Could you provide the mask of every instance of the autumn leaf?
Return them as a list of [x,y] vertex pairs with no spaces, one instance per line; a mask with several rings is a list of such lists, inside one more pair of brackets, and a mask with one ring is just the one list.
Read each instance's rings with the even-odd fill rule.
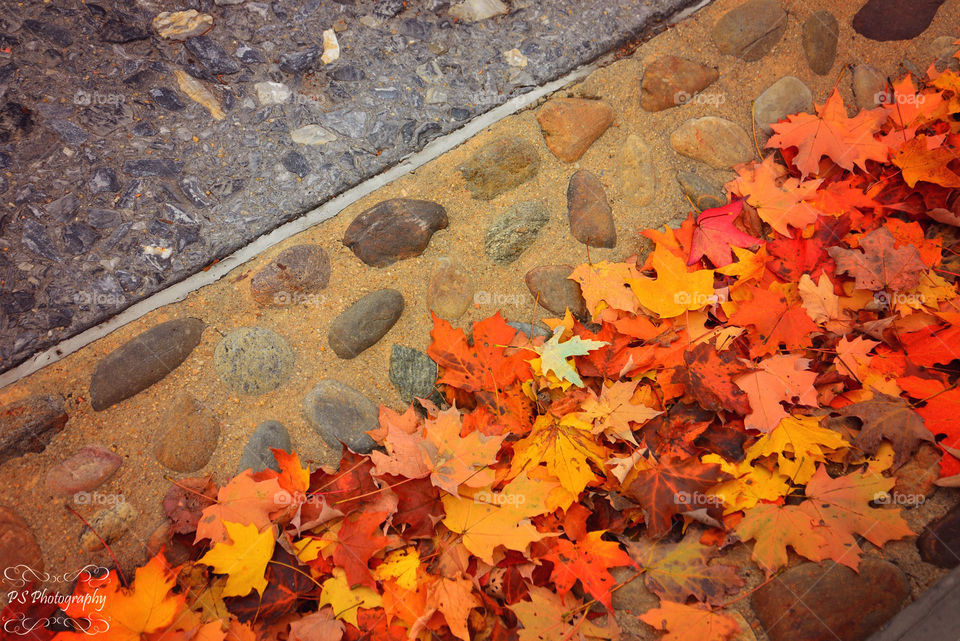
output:
[[802,484],[807,482],[815,471],[815,463],[825,461],[826,451],[851,446],[838,432],[820,426],[822,418],[810,416],[787,416],[769,433],[764,435],[746,451],[746,460],[752,461],[759,457],[776,454],[780,472],[796,483]]
[[694,639],[698,641],[728,641],[740,631],[740,625],[735,619],[723,614],[718,614],[702,608],[669,601],[662,600],[659,608],[649,610],[640,616],[641,620],[659,630],[668,631],[659,641],[690,641]]
[[488,466],[496,461],[503,436],[494,436],[486,437],[478,432],[472,432],[465,436],[461,436],[461,422],[460,413],[455,407],[439,413],[436,419],[426,420],[424,427],[424,438],[420,444],[433,484],[451,494],[458,494],[461,483],[474,488],[489,485],[495,476]]
[[400,587],[409,590],[415,589],[418,581],[418,570],[421,566],[420,556],[419,552],[415,546],[407,546],[409,547],[392,550],[384,557],[383,563],[377,565],[372,574],[380,581],[392,580]]
[[605,629],[578,613],[582,610],[582,604],[570,594],[560,595],[547,588],[531,585],[529,589],[529,601],[524,600],[509,606],[515,615],[521,626],[517,631],[517,641],[555,641],[559,639],[583,638],[588,639],[619,639],[619,629],[612,620]]
[[620,439],[637,445],[630,423],[641,425],[663,412],[631,401],[638,386],[638,382],[614,381],[602,388],[599,396],[592,392],[590,397],[583,402],[581,418],[593,424],[592,433],[603,433],[610,439]]
[[473,554],[486,563],[495,564],[493,551],[501,545],[508,549],[525,552],[530,543],[552,535],[538,532],[527,518],[522,518],[508,505],[495,505],[448,495],[442,497],[446,515],[443,522],[450,531],[460,535],[463,545]]
[[335,619],[330,608],[324,608],[316,612],[311,613],[298,620],[290,622],[290,632],[287,641],[340,641],[344,632],[344,627],[342,622]]
[[577,266],[568,277],[579,284],[587,307],[594,317],[605,309],[621,310],[630,313],[636,313],[638,306],[638,300],[629,287],[628,282],[641,276],[635,266],[625,263],[612,263],[604,261],[597,263],[585,263]]
[[743,200],[735,200],[724,206],[705,210],[698,215],[690,256],[686,265],[694,265],[706,256],[714,267],[720,268],[733,262],[731,247],[747,248],[763,243],[760,239],[753,237],[737,228],[733,225],[743,208]]
[[365,586],[351,587],[342,568],[335,567],[332,572],[332,577],[322,582],[321,594],[318,603],[320,609],[325,605],[331,605],[335,617],[356,627],[358,623],[358,608],[376,608],[382,606],[382,596],[373,589]]
[[629,280],[629,284],[642,305],[661,318],[673,318],[689,310],[697,310],[717,300],[713,285],[714,274],[712,270],[698,270],[689,272],[683,260],[664,248],[658,246],[651,255],[650,262],[657,275],[655,279],[643,277]]
[[703,506],[702,497],[706,496],[707,489],[724,478],[719,465],[713,464],[703,464],[695,460],[687,460],[678,463],[670,462],[662,462],[648,470],[643,470],[625,491],[624,495],[638,502],[643,509],[649,535],[654,538],[661,538],[671,530],[673,517]]
[[251,525],[259,532],[271,524],[270,514],[293,503],[293,496],[281,487],[276,478],[272,478],[256,481],[250,471],[246,470],[235,477],[218,491],[216,503],[204,509],[197,525],[196,540],[207,538],[214,543],[225,542],[230,538],[224,525],[227,521],[243,525]]
[[726,350],[718,353],[712,344],[702,343],[684,352],[685,367],[676,368],[673,375],[673,382],[683,384],[688,394],[692,395],[703,408],[714,411],[725,409],[738,414],[748,414],[751,410],[746,393],[735,384],[735,379],[746,373],[748,369],[736,356],[733,352]]
[[731,477],[708,490],[709,495],[724,501],[724,515],[755,507],[758,503],[777,501],[791,492],[791,486],[788,477],[780,473],[778,469],[768,469],[762,465],[754,465],[751,461],[731,462],[713,453],[702,456],[702,462],[719,464],[723,472]]
[[734,380],[735,384],[747,394],[751,411],[744,418],[744,426],[748,429],[755,429],[765,433],[772,431],[788,415],[781,403],[818,406],[819,402],[814,384],[817,374],[806,369],[811,362],[796,355],[779,355],[766,358],[758,364],[758,369]]
[[549,415],[538,416],[528,436],[514,443],[514,455],[512,460],[510,476],[514,477],[533,467],[543,464],[551,475],[560,481],[564,488],[576,496],[597,477],[588,463],[593,462],[599,469],[603,469],[604,448],[596,443],[592,431],[592,426],[571,414],[559,420]]
[[834,292],[834,286],[826,273],[820,273],[819,282],[815,282],[808,274],[803,274],[798,284],[798,292],[803,302],[803,307],[812,321],[818,324],[823,324],[829,321],[838,319],[840,314],[839,298]]
[[749,305],[742,302],[735,313],[728,319],[728,324],[743,327],[754,326],[759,334],[758,339],[751,342],[750,355],[754,357],[775,353],[781,344],[788,350],[798,349],[808,347],[812,345],[811,335],[821,331],[811,320],[802,307],[790,304],[782,293],[758,287],[747,290],[753,295]]
[[550,339],[539,346],[530,347],[540,356],[540,366],[545,376],[549,372],[554,373],[561,382],[565,381],[583,388],[583,383],[576,370],[567,359],[576,356],[584,355],[607,344],[601,341],[585,340],[575,335],[561,344],[560,339],[565,330],[562,326],[558,326],[554,331]]
[[542,558],[553,563],[551,578],[560,594],[566,594],[579,579],[585,591],[595,599],[606,606],[609,612],[614,610],[611,602],[613,586],[617,583],[608,570],[613,567],[630,566],[635,564],[616,541],[605,541],[601,538],[605,532],[601,530],[587,533],[585,537],[574,543],[564,537],[555,540],[549,550]]
[[212,567],[216,573],[228,575],[227,582],[223,591],[223,596],[244,596],[254,589],[261,595],[268,584],[265,578],[267,564],[273,554],[276,537],[275,529],[272,525],[261,530],[253,525],[244,525],[225,521],[223,525],[229,538],[229,542],[217,542],[198,562]]
[[774,134],[767,143],[766,147],[784,149],[795,146],[798,151],[793,163],[804,177],[818,173],[821,158],[826,156],[842,169],[851,170],[856,166],[866,171],[866,160],[885,162],[888,158],[888,147],[873,137],[887,118],[884,109],[863,110],[852,118],[847,117],[845,107],[839,92],[836,88],[825,103],[816,107],[817,115],[802,113],[787,116],[786,121],[772,124]]
[[826,535],[813,516],[794,505],[783,506],[765,503],[747,510],[744,517],[735,530],[740,539],[744,541],[755,540],[752,555],[753,560],[763,569],[768,576],[787,564],[787,546],[791,547],[800,555],[816,563],[828,557],[824,549],[828,547]]
[[[439,611],[443,616],[452,634],[463,641],[470,641],[470,635],[467,623],[470,612],[474,608],[482,607],[481,601],[474,593],[474,582],[466,576],[461,574],[452,578],[441,577],[432,583],[428,589],[426,604],[426,610],[419,619],[424,620],[433,612]],[[410,632],[411,637],[418,631],[415,625]]]
[[856,277],[856,288],[874,291],[887,290],[898,291],[915,287],[919,281],[919,275],[927,269],[917,249],[911,245],[894,247],[894,237],[887,228],[881,227],[860,238],[859,244],[862,251],[840,247],[832,247],[827,250],[836,263],[838,273],[845,273]]
[[874,398],[844,407],[837,412],[842,416],[854,416],[862,421],[862,429],[853,442],[854,446],[870,454],[875,454],[884,438],[891,443],[895,452],[893,464],[895,469],[906,463],[917,449],[921,441],[933,441],[933,435],[926,428],[920,415],[901,399],[874,391]]
[[795,178],[788,177],[786,168],[776,163],[772,154],[758,164],[746,165],[738,169],[740,177],[728,184],[728,189],[742,195],[750,205],[756,208],[758,216],[778,233],[789,238],[793,236],[789,228],[793,227],[800,230],[817,221],[821,212],[808,201],[814,198],[822,181],[814,180],[803,182]]
[[892,157],[892,162],[901,168],[904,181],[913,189],[918,181],[923,181],[935,184],[948,188],[960,188],[960,176],[947,165],[952,162],[957,160],[959,151],[944,144],[944,135],[928,136],[921,134],[904,144]]
[[374,589],[376,582],[369,569],[369,562],[372,557],[384,548],[389,539],[382,534],[382,525],[387,516],[386,512],[359,512],[346,516],[337,534],[335,543],[332,549],[332,560],[343,570],[350,585],[364,585]]

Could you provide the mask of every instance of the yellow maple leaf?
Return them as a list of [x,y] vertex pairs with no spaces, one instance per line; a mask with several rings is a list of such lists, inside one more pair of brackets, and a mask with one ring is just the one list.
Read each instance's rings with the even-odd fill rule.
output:
[[275,530],[273,524],[260,531],[253,525],[243,525],[227,521],[223,524],[230,541],[217,543],[197,562],[212,566],[217,574],[226,574],[228,578],[223,592],[223,596],[245,596],[255,588],[260,595],[267,586],[266,574],[266,566],[273,554],[275,542]]
[[767,253],[766,245],[761,245],[756,252],[734,246],[730,247],[736,257],[737,261],[716,269],[717,272],[737,279],[730,289],[736,289],[756,280],[760,280],[766,272],[766,264],[773,258]]
[[[849,443],[837,432],[820,426],[821,418],[810,416],[787,416],[769,433],[764,435],[747,450],[745,461],[750,462],[762,456],[776,454],[780,472],[798,484],[804,484],[814,475],[816,462],[825,462],[826,450],[850,447]],[[787,452],[791,454],[792,458],[786,457]]]
[[602,433],[611,440],[620,439],[637,445],[630,423],[644,424],[664,412],[640,404],[631,403],[639,381],[615,381],[603,387],[599,396],[594,393],[582,403],[581,418],[593,424],[592,433],[597,434]]
[[640,277],[636,267],[627,263],[612,263],[604,261],[596,264],[585,263],[576,267],[568,278],[579,283],[587,307],[593,317],[607,307],[632,313],[637,312],[637,299],[625,285],[628,281]]
[[722,499],[724,503],[724,515],[751,508],[761,501],[774,501],[788,494],[791,486],[787,477],[775,470],[769,470],[760,465],[754,466],[748,460],[737,463],[727,461],[716,454],[706,454],[701,459],[703,463],[718,463],[722,471],[732,476],[730,480],[722,482],[708,490],[706,494]]
[[714,274],[713,270],[697,270],[690,272],[684,261],[662,246],[658,246],[652,254],[650,263],[657,273],[657,277],[653,279],[643,277],[628,280],[628,283],[640,302],[644,307],[662,318],[672,318],[680,315],[686,311],[694,311],[718,300],[713,286]]
[[318,603],[319,608],[329,604],[333,609],[335,617],[344,621],[356,627],[358,623],[357,617],[359,608],[371,609],[382,606],[382,596],[371,588],[364,586],[358,586],[352,589],[347,581],[345,571],[338,566],[332,569],[332,577],[321,583],[321,594]]
[[445,494],[442,499],[446,516],[443,520],[444,525],[453,532],[461,535],[463,545],[474,555],[491,565],[495,564],[493,553],[498,544],[510,549],[525,552],[529,543],[554,535],[549,533],[540,533],[527,518],[521,517],[515,507],[510,505],[495,505]]
[[572,493],[579,494],[596,476],[589,464],[591,460],[602,470],[606,450],[596,442],[592,430],[593,426],[571,413],[559,420],[549,415],[542,415],[537,418],[529,435],[515,443],[510,475],[516,476],[526,469],[544,464],[551,475],[559,480],[562,486]]
[[744,196],[749,204],[755,207],[759,216],[775,230],[786,237],[793,237],[788,227],[792,226],[800,230],[817,220],[821,212],[805,201],[815,196],[822,180],[814,180],[803,182],[795,178],[782,179],[787,173],[786,168],[774,162],[774,156],[770,155],[760,164],[745,165],[739,169],[740,176],[727,185],[728,189]]
[[394,580],[397,585],[407,590],[413,590],[417,584],[417,571],[421,565],[419,552],[413,545],[403,548],[390,551],[385,557],[383,562],[373,570],[374,576],[381,580]]

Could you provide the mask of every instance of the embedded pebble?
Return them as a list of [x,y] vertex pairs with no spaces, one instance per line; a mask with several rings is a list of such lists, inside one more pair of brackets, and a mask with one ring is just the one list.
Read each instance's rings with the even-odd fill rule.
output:
[[861,63],[854,66],[852,80],[855,103],[859,109],[873,109],[886,100],[887,91],[887,82],[882,72],[868,64]]
[[310,145],[319,145],[334,141],[338,138],[330,131],[323,126],[314,124],[315,125],[308,125],[295,129],[291,133],[291,140],[297,144]]
[[64,406],[63,398],[56,395],[31,395],[0,407],[0,463],[30,452],[42,452],[55,434],[63,429],[68,419]]
[[169,12],[165,11],[158,14],[152,21],[152,25],[160,37],[175,40],[182,40],[201,35],[213,27],[213,17],[209,14],[199,12],[193,9],[183,11]]
[[810,69],[819,76],[828,74],[835,60],[839,35],[839,24],[835,16],[828,11],[821,10],[814,13],[804,22],[802,29],[802,45]]
[[398,391],[403,402],[409,404],[416,398],[425,398],[434,397],[435,401],[440,400],[435,390],[438,369],[436,363],[424,352],[397,344],[392,345],[389,367],[389,379]]
[[681,171],[677,173],[676,178],[684,193],[691,201],[696,208],[701,211],[722,206],[727,202],[723,191],[698,175],[691,172]]
[[926,562],[942,568],[953,568],[960,565],[960,505],[956,505],[943,516],[927,524],[916,543],[921,558]]
[[570,265],[547,265],[537,267],[531,270],[524,276],[524,280],[532,296],[541,307],[557,315],[562,317],[568,308],[576,317],[583,318],[587,315],[586,305],[582,295],[580,285],[568,278],[574,268]]
[[525,182],[535,176],[539,169],[539,156],[535,147],[523,139],[500,137],[486,143],[475,152],[459,169],[473,198],[481,200],[489,200]]
[[286,339],[271,330],[260,327],[244,327],[232,331],[222,338],[215,348],[213,361],[219,378],[232,393],[258,395],[274,390],[288,380],[293,370],[294,362],[294,353]]
[[658,182],[656,167],[653,160],[653,156],[646,142],[639,135],[631,134],[627,138],[619,154],[619,170],[622,194],[628,203],[635,206],[645,206],[652,201],[656,193]]
[[340,358],[352,359],[376,343],[390,330],[400,317],[404,308],[404,299],[399,291],[392,289],[382,289],[364,296],[339,314],[331,324],[328,336],[329,345]]
[[711,31],[711,37],[721,53],[736,56],[746,61],[756,61],[768,53],[780,40],[787,26],[787,14],[783,9],[779,0],[749,0],[722,15]]
[[115,473],[122,463],[123,459],[115,453],[96,446],[85,446],[69,458],[51,468],[46,474],[46,489],[54,495],[63,496],[69,496],[82,491],[89,491],[101,485]]
[[288,432],[284,425],[274,420],[269,420],[261,423],[255,428],[241,454],[237,469],[238,473],[248,469],[255,473],[268,469],[281,471],[271,448],[278,449],[289,453],[293,451],[291,440]]
[[613,248],[616,244],[616,230],[611,209],[601,182],[594,174],[587,170],[579,170],[571,176],[567,191],[568,216],[571,233],[581,243],[595,247]]
[[292,92],[287,85],[277,82],[265,81],[254,84],[254,88],[257,94],[258,100],[261,105],[281,104],[286,102],[292,96]]
[[158,437],[156,437],[155,455],[158,461],[166,467],[177,472],[194,472],[204,467],[210,459],[218,444],[220,433],[220,423],[217,417],[207,408],[186,392],[181,392],[170,400],[157,426]]
[[867,38],[877,41],[910,40],[918,36],[926,30],[934,19],[939,8],[946,0],[920,0],[912,2],[906,2],[894,0],[868,0],[853,17],[852,25],[855,31]]
[[752,143],[747,133],[738,125],[728,120],[713,115],[685,121],[673,133],[670,139],[671,145],[677,153],[705,163],[714,168],[730,168],[735,165],[753,159],[754,153]]
[[484,20],[498,15],[502,15],[507,13],[509,9],[501,0],[467,0],[452,7],[449,11],[449,15],[460,20],[467,22],[474,22]]
[[773,131],[771,125],[789,115],[801,112],[812,113],[813,107],[813,96],[811,90],[798,78],[791,76],[784,76],[772,84],[758,96],[754,103],[754,118],[758,134],[766,137],[772,135]]
[[211,116],[216,120],[221,120],[225,118],[225,114],[218,100],[211,91],[200,82],[182,70],[175,70],[174,73],[176,77],[180,90],[193,100],[207,109]]
[[429,281],[426,294],[426,306],[439,317],[448,321],[460,318],[474,301],[475,291],[473,281],[469,273],[458,263],[445,256],[439,258]]
[[601,136],[613,121],[613,109],[603,101],[578,98],[557,98],[547,102],[538,110],[537,119],[548,147],[558,158],[565,162],[573,162],[580,158],[594,141]]
[[[12,508],[0,505],[0,568],[7,569],[23,564],[39,573],[43,572],[44,562],[41,549],[30,527],[24,519]],[[20,589],[24,586],[16,585],[0,572],[0,586],[10,589]]]
[[446,210],[440,205],[431,201],[402,198],[394,198],[379,203],[358,215],[350,224],[344,234],[343,244],[367,265],[378,267],[384,267],[403,259],[418,256],[425,250],[435,232],[448,226]]
[[689,103],[695,95],[717,80],[719,76],[717,69],[689,60],[672,55],[658,58],[645,68],[641,85],[641,107],[647,111],[654,112]]
[[326,252],[318,245],[304,244],[290,247],[282,251],[270,263],[255,274],[250,281],[251,295],[255,301],[261,305],[281,305],[315,304],[323,299],[311,295],[323,290],[329,284],[330,270],[330,263]]
[[339,381],[324,378],[303,400],[303,412],[310,425],[334,452],[341,452],[341,443],[346,445],[353,452],[364,454],[368,453],[377,445],[366,432],[379,428],[379,411],[376,404],[357,390]]
[[525,201],[515,205],[493,221],[487,231],[484,244],[485,252],[492,261],[501,265],[507,264],[517,259],[536,239],[540,231],[551,217],[545,206],[540,201]]
[[80,535],[80,545],[86,552],[95,552],[104,548],[104,543],[109,545],[117,541],[124,535],[137,519],[139,513],[131,503],[121,501],[111,507],[101,510],[89,519],[90,526],[84,526]]

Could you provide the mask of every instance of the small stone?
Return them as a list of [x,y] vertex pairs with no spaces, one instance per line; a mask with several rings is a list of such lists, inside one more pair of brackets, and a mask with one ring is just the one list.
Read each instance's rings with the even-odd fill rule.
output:
[[500,0],[468,0],[453,7],[449,10],[449,15],[459,20],[466,22],[474,22],[483,20],[498,15],[505,15],[509,10],[507,6]]
[[262,106],[274,104],[281,104],[287,102],[293,94],[287,85],[277,82],[265,81],[254,84],[254,87],[257,93],[258,101]]
[[218,100],[210,90],[202,83],[185,72],[179,69],[174,71],[180,90],[193,100],[207,109],[212,117],[216,120],[221,120],[226,117]]
[[220,422],[214,414],[188,393],[182,392],[173,397],[160,420],[157,431],[159,435],[155,449],[155,455],[158,461],[166,467],[177,472],[194,472],[204,467],[210,459],[217,446],[220,434]]
[[474,301],[474,285],[469,273],[460,265],[447,257],[440,257],[430,278],[426,294],[427,307],[434,312],[437,316],[446,320],[455,320],[461,317]]
[[587,311],[579,283],[568,279],[574,268],[569,265],[547,265],[537,267],[531,270],[524,276],[524,280],[533,297],[541,307],[562,317],[568,308],[576,317],[585,318]]
[[217,75],[230,74],[239,72],[242,67],[234,60],[230,56],[220,44],[208,36],[198,36],[184,40],[186,49],[196,57],[204,68],[212,74]]
[[602,185],[597,177],[587,170],[579,170],[571,176],[567,191],[568,214],[571,233],[581,243],[594,247],[613,248],[616,244],[616,230],[611,210]]
[[729,168],[737,164],[751,160],[754,154],[749,136],[740,126],[728,120],[712,116],[686,120],[671,136],[671,145],[677,153],[705,163],[715,168]]
[[232,393],[258,395],[274,390],[287,381],[292,373],[294,364],[294,353],[286,339],[271,330],[259,327],[243,327],[230,332],[217,345],[214,352],[214,365],[221,380]]
[[357,216],[346,229],[342,243],[367,265],[378,267],[388,266],[399,260],[420,255],[426,248],[435,232],[448,226],[446,210],[440,205],[431,201],[396,198],[380,202]]
[[108,193],[114,193],[118,192],[120,188],[120,184],[113,169],[109,167],[99,167],[94,169],[88,181],[88,188],[91,194]]
[[138,335],[100,360],[97,364],[91,377],[90,390],[91,407],[98,412],[136,394],[159,381],[187,358],[199,342],[205,325],[199,319],[183,318],[165,322]]
[[885,102],[887,94],[886,79],[881,71],[868,64],[856,64],[853,69],[852,78],[853,91],[856,104],[859,109],[872,109]]
[[787,25],[787,15],[778,0],[749,0],[724,14],[711,30],[711,37],[721,53],[736,56],[746,61],[756,61],[768,53],[782,37]]
[[754,103],[754,116],[757,132],[765,137],[772,135],[773,131],[771,125],[791,114],[802,112],[812,112],[813,106],[813,98],[811,90],[798,78],[791,76],[784,76],[772,84],[762,93],[758,96]]
[[539,156],[535,147],[524,139],[500,137],[486,143],[479,149],[459,168],[473,197],[480,200],[488,200],[525,182],[535,176],[539,169]]
[[334,352],[342,359],[352,359],[376,343],[390,330],[400,317],[404,308],[404,300],[399,291],[391,289],[383,289],[366,295],[339,314],[333,321],[329,330],[328,341]]
[[928,47],[926,56],[935,60],[936,67],[940,72],[948,68],[957,71],[960,67],[960,61],[954,55],[958,49],[958,45],[954,44],[959,38],[956,36],[940,36],[933,40]]
[[184,109],[185,105],[180,99],[177,94],[173,91],[164,87],[156,87],[149,90],[149,93],[154,103],[169,111],[178,111]]
[[329,284],[330,264],[327,254],[319,245],[304,244],[290,247],[284,250],[266,266],[255,274],[250,280],[251,294],[254,300],[261,305],[286,305],[298,303],[302,295],[304,301],[311,299],[303,295],[314,294],[324,289]]
[[291,132],[291,140],[295,143],[305,145],[319,145],[328,143],[338,139],[335,134],[321,125],[311,124],[296,129]]
[[84,526],[80,535],[80,544],[83,549],[89,552],[95,552],[104,548],[104,543],[109,545],[119,540],[136,520],[139,512],[129,503],[122,501],[111,507],[100,511],[89,520],[90,526]]
[[627,202],[634,206],[645,206],[651,202],[656,193],[658,182],[657,174],[652,154],[648,146],[644,140],[635,134],[630,134],[627,139],[619,154],[619,168],[622,194]]
[[340,56],[340,48],[336,34],[333,29],[328,29],[323,31],[322,36],[322,42],[323,52],[321,56],[321,61],[326,65],[338,60]]
[[293,74],[302,73],[311,67],[321,55],[321,49],[315,46],[302,51],[281,55],[280,58],[279,68],[284,72]]
[[551,337],[551,331],[538,322],[535,326],[527,322],[521,322],[507,321],[509,326],[531,338],[540,337]]
[[727,203],[723,190],[713,185],[693,172],[677,172],[676,177],[684,193],[692,202],[697,209],[701,211],[722,206]]
[[78,145],[84,143],[90,135],[77,125],[69,121],[61,119],[51,119],[45,122],[49,128],[59,135],[62,140],[69,144]]
[[908,40],[915,38],[926,30],[934,19],[939,8],[946,0],[918,0],[911,2],[904,2],[900,0],[868,0],[853,17],[852,24],[855,31],[867,38],[877,41]]
[[256,49],[244,43],[239,43],[233,55],[245,64],[262,63],[266,61],[262,54]]
[[717,80],[720,75],[716,69],[685,59],[674,56],[666,56],[657,59],[646,67],[642,80],[641,107],[647,111],[654,112],[689,103],[693,96]]
[[201,208],[208,208],[212,203],[206,191],[201,187],[199,179],[196,176],[190,175],[180,176],[178,180],[178,184],[185,197],[195,206]]
[[894,495],[905,496],[908,502],[904,507],[912,507],[922,503],[936,491],[935,481],[939,478],[939,461],[942,455],[936,447],[928,443],[921,443],[916,453],[901,467],[896,472],[896,480],[893,490]]
[[[16,512],[12,508],[5,506],[0,506],[0,568],[6,569],[15,567],[22,564],[38,573],[42,573],[44,565],[41,549],[27,522]],[[13,576],[8,579],[0,572],[0,583],[6,590],[23,589],[23,585],[15,585],[14,582],[18,577]]]
[[525,201],[515,205],[493,222],[488,229],[485,239],[485,252],[493,262],[502,265],[512,262],[535,241],[541,229],[549,222],[550,216],[545,206],[540,201]]
[[94,446],[85,446],[72,456],[51,468],[46,475],[46,486],[48,491],[55,495],[62,496],[69,496],[84,491],[90,491],[101,485],[115,473],[122,463],[123,459],[113,452]]
[[916,543],[921,557],[924,561],[942,568],[953,568],[960,565],[960,505],[956,505],[943,516],[927,524]]
[[751,597],[752,607],[771,641],[863,641],[899,611],[904,600],[909,594],[909,585],[902,571],[891,563],[875,557],[867,556],[861,560],[858,573],[845,566],[833,563],[824,564],[806,563],[789,569],[778,576],[777,580],[761,586]]
[[161,38],[176,40],[183,40],[202,35],[213,27],[213,19],[211,15],[191,9],[183,11],[169,12],[165,11],[158,14],[152,21],[152,26]]
[[377,405],[359,391],[341,382],[330,379],[324,379],[308,394],[303,403],[303,411],[310,425],[336,453],[341,451],[341,443],[346,445],[353,452],[363,454],[369,453],[377,445],[366,432],[379,428],[379,413]]
[[309,174],[310,170],[309,164],[305,157],[300,153],[296,151],[290,151],[281,157],[281,163],[286,170],[302,178]]
[[141,26],[131,24],[123,20],[116,18],[109,18],[103,25],[100,31],[100,36],[103,41],[107,42],[120,44],[145,39],[149,37],[149,32]]
[[802,30],[802,42],[805,55],[810,69],[818,75],[826,75],[832,67],[835,60],[839,35],[839,24],[834,15],[828,11],[822,10],[814,13],[804,22]]
[[294,451],[288,431],[281,423],[269,419],[257,426],[243,449],[237,470],[238,473],[248,469],[255,473],[268,469],[280,472],[279,465],[270,448],[282,450],[288,453]]
[[53,201],[44,207],[44,212],[49,216],[63,222],[67,221],[72,218],[79,207],[80,203],[78,198],[74,194],[70,193],[62,197]]
[[548,148],[560,159],[565,162],[573,162],[580,158],[591,144],[613,123],[613,110],[603,101],[578,98],[557,98],[549,101],[540,108],[537,117]]
[[43,451],[54,435],[63,429],[68,418],[62,397],[51,395],[33,395],[0,407],[0,463],[27,453]]
[[150,158],[144,159],[126,161],[123,166],[124,173],[136,177],[149,177],[153,176],[170,177],[176,176],[181,172],[182,164],[169,158]]
[[505,60],[509,66],[522,68],[528,65],[528,59],[519,49],[515,48],[504,52],[503,55]]
[[437,365],[427,354],[422,351],[395,344],[392,347],[389,368],[389,379],[398,391],[404,403],[409,404],[416,398],[428,398],[432,396],[436,398],[435,387],[438,372]]

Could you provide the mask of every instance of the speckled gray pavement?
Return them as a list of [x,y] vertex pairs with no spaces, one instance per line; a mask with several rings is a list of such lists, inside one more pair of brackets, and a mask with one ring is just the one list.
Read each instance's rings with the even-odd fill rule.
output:
[[[511,0],[507,13],[472,22],[453,18],[450,3],[437,0],[274,0],[270,2],[210,0],[111,2],[30,1],[16,7],[5,0],[0,7],[0,351],[1,372],[211,264],[255,238],[387,168],[465,121],[634,39],[657,32],[670,17],[700,0]],[[150,22],[160,11],[192,8],[212,15],[214,24],[207,34],[183,42],[160,38]],[[320,59],[322,31],[333,28],[340,43],[340,59],[327,65]],[[254,85],[264,82],[281,83],[291,94],[280,104],[264,104]],[[195,101],[183,88],[194,80],[216,102],[211,109]]]

